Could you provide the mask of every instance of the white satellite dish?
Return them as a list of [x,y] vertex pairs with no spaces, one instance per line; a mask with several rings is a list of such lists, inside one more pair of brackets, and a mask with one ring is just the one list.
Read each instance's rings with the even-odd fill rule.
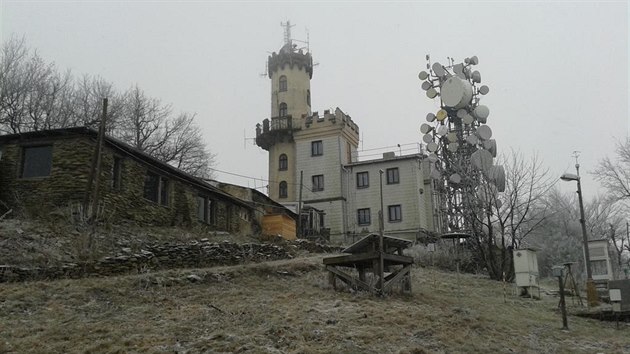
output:
[[438,127],[437,131],[437,135],[439,135],[441,137],[445,136],[448,132],[448,128],[444,125],[442,125]]
[[483,105],[478,105],[473,111],[473,115],[482,123],[486,121],[488,116],[489,116],[489,111],[488,107]]
[[435,98],[438,94],[438,92],[433,88],[429,88],[426,92],[427,97],[431,98],[431,99]]
[[459,77],[453,76],[444,81],[441,86],[441,95],[443,104],[448,107],[457,108],[462,108],[470,103],[473,95],[472,85],[467,81],[463,80]]
[[433,163],[437,162],[439,158],[438,157],[435,153],[430,153],[428,156],[428,160],[432,163]]
[[455,173],[449,177],[449,181],[453,183],[457,184],[461,183],[461,176],[459,174]]
[[430,82],[426,81],[424,81],[421,86],[421,88],[425,91],[426,91],[432,87],[432,84]]
[[434,72],[436,76],[441,77],[445,76],[446,72],[443,67],[439,62],[437,62],[432,65],[433,72]]
[[423,137],[423,141],[427,144],[431,142],[433,142],[433,136],[430,134],[425,134]]
[[492,136],[492,131],[489,126],[485,125],[482,125],[478,127],[476,131],[477,136],[483,140],[487,140],[491,138]]
[[497,149],[496,140],[494,139],[490,139],[485,141],[484,140],[483,145],[484,149],[489,151],[493,157],[496,157],[497,153]]
[[489,87],[485,85],[482,86],[478,89],[480,90],[478,90],[480,94],[485,95],[489,93]]
[[476,83],[481,83],[481,76],[480,72],[475,70],[476,71],[472,72],[472,81]]
[[426,80],[429,76],[429,74],[425,71],[421,71],[418,76],[420,80]]
[[478,143],[478,139],[476,135],[470,135],[466,138],[466,142],[471,145],[476,145]]
[[431,113],[428,113],[426,117],[426,120],[429,122],[433,122],[436,118],[435,114]]
[[472,65],[477,65],[479,62],[478,58],[476,57],[478,56],[473,56],[471,57],[470,58],[469,63]]
[[432,141],[428,143],[427,144],[427,150],[431,152],[436,152],[438,149],[438,144]]
[[426,123],[422,123],[424,124],[421,124],[420,130],[422,134],[426,134],[430,132],[433,128],[432,126]]
[[463,123],[469,125],[473,123],[474,119],[473,115],[467,114],[462,118]]
[[457,141],[457,134],[454,132],[449,132],[447,135],[447,137],[448,141],[452,143]]
[[471,162],[474,168],[480,171],[488,171],[493,164],[493,159],[491,155],[487,150],[480,149],[471,154]]
[[457,142],[453,142],[449,144],[448,145],[447,147],[449,151],[454,153],[455,152],[458,150],[459,146],[459,144]]

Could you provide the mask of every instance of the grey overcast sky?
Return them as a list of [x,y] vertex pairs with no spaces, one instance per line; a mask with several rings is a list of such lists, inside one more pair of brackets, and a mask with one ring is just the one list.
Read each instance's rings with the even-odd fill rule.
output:
[[[13,34],[25,37],[29,46],[62,69],[71,69],[75,75],[92,74],[110,81],[122,92],[136,83],[150,95],[172,104],[176,111],[196,112],[210,149],[218,155],[218,170],[267,179],[267,153],[252,144],[255,125],[270,116],[270,82],[263,75],[268,55],[283,45],[282,21],[291,20],[294,39],[306,39],[306,29],[310,34],[310,48],[316,63],[311,89],[314,112],[339,107],[361,127],[362,147],[368,149],[421,142],[419,128],[427,113],[437,109],[437,103],[425,97],[416,74],[425,67],[425,54],[430,54],[433,61],[446,62],[446,56],[460,60],[477,54],[483,83],[491,88],[483,103],[490,108],[489,123],[501,153],[513,148],[529,155],[537,151],[554,175],[574,171],[573,150],[581,151],[580,160],[585,178],[584,189],[586,198],[594,196],[599,186],[587,174],[603,156],[613,154],[616,140],[627,138],[629,129],[628,68],[628,3],[624,1],[532,1],[338,2],[96,1],[22,1],[0,0],[0,32],[3,42]],[[254,187],[266,183],[218,172],[218,180]],[[563,190],[570,191],[576,187],[563,182]]]

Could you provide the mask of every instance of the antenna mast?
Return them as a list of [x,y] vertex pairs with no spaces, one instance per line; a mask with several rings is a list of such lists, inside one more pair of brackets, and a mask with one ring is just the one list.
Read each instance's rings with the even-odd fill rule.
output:
[[287,23],[281,22],[281,26],[285,27],[284,28],[284,41],[286,45],[287,43],[292,50],[291,28],[292,27],[296,26],[295,25],[291,26],[290,21],[285,22]]

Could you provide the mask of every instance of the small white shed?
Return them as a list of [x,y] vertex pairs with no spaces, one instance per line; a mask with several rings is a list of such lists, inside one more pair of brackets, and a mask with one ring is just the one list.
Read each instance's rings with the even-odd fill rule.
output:
[[590,262],[593,280],[598,281],[604,281],[613,279],[613,275],[607,239],[602,239],[598,240],[589,240],[588,242]]
[[519,249],[513,250],[513,255],[516,287],[525,287],[529,288],[534,287],[539,287],[539,275],[537,259],[536,250],[529,248],[524,249]]

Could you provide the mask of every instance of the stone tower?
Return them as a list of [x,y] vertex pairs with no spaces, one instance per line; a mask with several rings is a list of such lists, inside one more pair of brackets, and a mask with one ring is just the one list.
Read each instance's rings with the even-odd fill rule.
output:
[[271,84],[271,119],[263,121],[263,131],[273,131],[272,134],[257,135],[256,144],[269,152],[269,195],[275,200],[282,202],[296,202],[298,198],[298,190],[299,178],[296,174],[295,162],[296,154],[293,134],[295,130],[300,129],[301,121],[307,116],[311,116],[311,98],[310,83],[313,73],[313,63],[311,54],[301,49],[297,50],[290,37],[290,25],[288,22],[285,27],[285,43],[278,53],[274,52],[268,59],[267,69]]

